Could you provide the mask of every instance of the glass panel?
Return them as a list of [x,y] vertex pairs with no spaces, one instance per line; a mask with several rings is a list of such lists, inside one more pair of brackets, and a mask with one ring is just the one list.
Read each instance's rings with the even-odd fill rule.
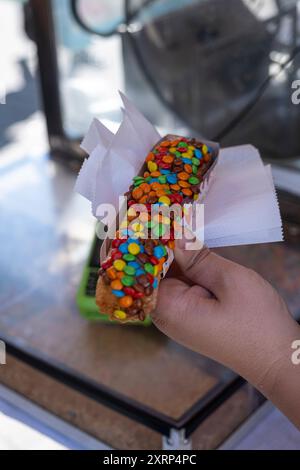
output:
[[151,118],[157,121],[157,107],[155,101],[143,98],[150,82],[155,93],[179,119],[195,131],[210,138],[221,140],[226,145],[249,142],[258,146],[266,156],[279,158],[299,156],[300,142],[298,131],[300,116],[299,109],[291,101],[293,81],[299,77],[299,50],[293,62],[280,71],[287,59],[295,53],[298,37],[298,1],[252,0],[226,0],[226,15],[224,2],[213,0],[192,0],[178,1],[158,0],[150,2],[140,1],[140,13],[131,26],[133,32],[126,38],[124,50],[126,84],[131,94],[141,105]]
[[[105,37],[88,33],[77,24],[72,14],[69,0],[53,0],[57,34],[65,128],[69,136],[82,135],[94,115],[116,121],[120,119],[117,89],[122,88],[155,124],[177,131],[203,135],[220,141],[224,145],[229,145],[249,142],[259,147],[265,157],[274,158],[280,161],[296,157],[300,154],[299,123],[299,107],[291,102],[292,84],[299,77],[300,52],[296,49],[298,40],[299,0],[226,0],[226,15],[223,2],[216,0],[145,0],[113,1],[77,0],[78,15],[87,28],[99,33],[111,36]],[[292,63],[287,63],[290,56],[294,56]]]
[[[123,89],[123,76],[121,38],[117,35],[105,38],[90,34],[82,29],[76,22],[72,14],[70,0],[52,0],[56,34],[60,78],[60,85],[64,130],[69,138],[80,138],[87,129],[93,117],[97,116],[101,119],[117,122],[121,119],[117,89]],[[97,18],[95,11],[96,2],[87,2],[85,9],[85,18],[90,18],[93,14]],[[105,8],[98,11],[105,13]]]
[[29,350],[33,349],[39,357],[47,356],[49,364],[58,361],[63,367],[73,369],[74,373],[91,379],[95,382],[166,415],[177,419],[199,400],[209,396],[215,386],[226,385],[235,377],[234,373],[208,359],[190,351],[168,339],[153,326],[147,328],[87,322],[80,316],[76,302],[76,295],[94,230],[94,220],[85,201],[73,192],[75,175],[46,158],[32,159],[15,170],[11,188],[7,183],[7,173],[0,174],[0,185],[3,207],[1,217],[0,243],[6,248],[0,252],[0,323],[1,339],[8,336],[13,343]]
[[124,15],[123,0],[103,0],[99,2],[99,0],[78,0],[76,7],[76,11],[78,11],[78,16],[88,28],[102,35],[108,35],[114,32],[123,21],[124,23]]

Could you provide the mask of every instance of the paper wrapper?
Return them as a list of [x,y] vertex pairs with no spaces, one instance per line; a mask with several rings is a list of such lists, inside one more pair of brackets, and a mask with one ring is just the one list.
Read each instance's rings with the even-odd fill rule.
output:
[[[201,139],[201,142],[205,144],[211,148],[213,152],[213,163],[203,177],[203,180],[200,186],[200,192],[198,196],[200,201],[204,200],[207,193],[212,182],[215,168],[217,163],[219,150],[219,144],[206,140]],[[100,263],[102,264],[108,257],[111,245],[111,240],[109,236],[107,236],[102,245],[100,251]],[[165,276],[174,258],[173,250],[168,250],[168,259],[165,264],[162,274]],[[160,139],[154,144],[156,145],[149,150],[153,150],[160,142],[167,140],[176,140],[180,136],[172,134],[168,134]],[[143,162],[140,170],[136,175],[141,175],[147,170],[145,162]],[[184,225],[191,231],[190,225],[184,219]],[[114,237],[114,233],[112,233],[112,238]],[[116,224],[117,229],[119,224]]]
[[[208,183],[204,183],[199,203],[204,201],[205,211],[204,242],[209,248],[217,247],[282,241],[282,223],[270,166],[264,165],[257,149],[250,145],[243,145],[220,150],[218,160]],[[82,144],[83,148],[90,154],[84,162],[76,182],[75,190],[91,201],[92,212],[97,218],[97,207],[103,203],[111,203],[118,207],[118,197],[127,191],[133,177],[138,174],[148,152],[162,138],[154,127],[125,96],[121,94],[124,107],[123,120],[115,136],[98,121],[94,120]],[[194,232],[197,237],[201,238],[203,229]]]

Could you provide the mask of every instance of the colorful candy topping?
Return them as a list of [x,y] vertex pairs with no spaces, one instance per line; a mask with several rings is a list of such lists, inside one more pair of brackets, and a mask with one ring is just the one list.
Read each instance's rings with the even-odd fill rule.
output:
[[[153,150],[147,155],[144,170],[141,176],[135,176],[127,194],[127,219],[122,222],[115,238],[112,242],[112,250],[110,256],[101,266],[99,273],[102,277],[104,283],[111,288],[111,292],[116,298],[116,308],[113,314],[114,318],[120,321],[135,319],[145,320],[144,304],[158,286],[158,281],[163,270],[163,266],[168,257],[168,250],[174,250],[174,233],[181,225],[171,211],[169,217],[157,212],[151,219],[151,208],[153,204],[168,207],[175,203],[181,205],[194,201],[198,198],[203,177],[213,161],[213,154],[212,149],[194,139],[176,138],[172,140],[166,139],[157,144]],[[146,212],[137,213],[132,204],[145,204]]]

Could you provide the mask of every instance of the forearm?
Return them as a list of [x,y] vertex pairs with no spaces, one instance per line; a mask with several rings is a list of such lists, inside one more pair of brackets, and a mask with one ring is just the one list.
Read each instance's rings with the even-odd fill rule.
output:
[[[300,334],[300,326],[294,321],[282,344],[285,344],[276,356],[273,363],[269,365],[265,375],[256,383],[256,377],[253,378],[253,384],[279,409],[300,429],[300,352],[299,348]],[[294,344],[294,350],[292,346]]]
[[165,333],[176,341],[197,352],[212,358],[237,372],[269,399],[300,429],[300,328],[291,315],[284,301],[272,286],[255,272],[223,258],[207,250],[196,254],[191,251],[185,251],[177,244],[175,248],[175,257],[181,269],[183,279],[165,279],[160,286],[157,309],[153,318],[156,325]]

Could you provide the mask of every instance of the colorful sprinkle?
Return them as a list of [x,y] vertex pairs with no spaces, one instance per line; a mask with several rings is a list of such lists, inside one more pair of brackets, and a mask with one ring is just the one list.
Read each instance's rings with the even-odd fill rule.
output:
[[136,271],[136,269],[132,266],[127,265],[126,267],[125,265],[124,272],[124,273],[130,276],[134,276]]
[[[123,244],[119,246],[119,251],[123,254],[127,254],[128,252],[128,245],[127,243],[123,243]],[[125,256],[127,255],[123,256],[124,260],[125,258]]]
[[111,282],[111,288],[114,290],[122,290],[123,288],[123,286],[120,280],[118,279],[117,279]]
[[116,272],[114,268],[115,267],[110,267],[106,270],[107,276],[108,274],[109,279],[113,280],[117,278]]
[[153,274],[154,270],[153,265],[150,263],[145,263],[144,268],[147,273]]
[[156,163],[152,161],[149,161],[147,164],[148,168],[150,172],[156,171],[157,169],[158,168]]
[[124,296],[125,295],[123,291],[119,290],[116,290],[112,289],[112,292],[116,297],[120,298]]
[[125,296],[124,296],[120,299],[119,303],[122,308],[126,308],[130,307],[133,303],[133,298],[131,296],[127,295]]
[[159,245],[154,248],[154,256],[158,259],[162,258],[164,256],[165,252],[162,245]]
[[195,185],[199,184],[199,182],[200,182],[198,178],[194,176],[191,176],[188,181],[189,181],[190,184]]
[[117,259],[113,264],[114,268],[118,271],[123,271],[126,265],[126,264],[123,260],[119,259]]
[[131,276],[126,275],[122,277],[121,281],[123,285],[128,287],[132,286],[135,282],[135,278]]
[[153,232],[153,234],[158,238],[163,236],[164,235],[166,231],[166,227],[162,224],[158,224],[154,227]]
[[128,264],[128,266],[132,267],[136,270],[140,268],[140,266],[138,262],[136,261],[130,261]]
[[[152,295],[154,289],[158,287],[160,277],[164,264],[168,258],[167,248],[174,251],[174,239],[178,226],[181,230],[181,218],[168,217],[160,213],[162,206],[169,206],[174,203],[180,204],[196,200],[199,196],[201,178],[201,165],[212,161],[212,149],[191,139],[175,138],[161,142],[146,156],[146,171],[133,178],[131,187],[127,193],[127,219],[123,220],[112,244],[112,250],[110,256],[101,266],[105,284],[111,288],[111,292],[118,300],[120,308],[116,308],[113,314],[114,319],[123,320],[134,317],[144,319],[146,314],[143,309],[144,299]],[[142,204],[146,207],[145,215],[135,211],[132,206],[137,203]],[[158,213],[150,220],[151,209],[157,207]],[[151,233],[155,236],[155,240],[148,239]],[[207,170],[205,165],[203,172]]]
[[136,257],[132,254],[130,253],[126,253],[123,257],[123,259],[127,262],[131,262],[135,261]]
[[117,318],[119,320],[124,320],[128,317],[127,316],[126,312],[125,312],[121,310],[115,310],[113,314],[115,318]]
[[140,268],[136,271],[136,275],[137,277],[145,273],[144,269]]
[[166,205],[168,205],[168,207],[171,203],[171,201],[168,196],[161,196],[158,201],[163,204]]
[[128,245],[128,249],[129,253],[133,255],[137,255],[141,250],[140,246],[137,243],[133,242],[135,243],[131,243]]
[[168,174],[166,178],[169,184],[176,184],[177,182],[177,175],[175,173],[172,173]]

